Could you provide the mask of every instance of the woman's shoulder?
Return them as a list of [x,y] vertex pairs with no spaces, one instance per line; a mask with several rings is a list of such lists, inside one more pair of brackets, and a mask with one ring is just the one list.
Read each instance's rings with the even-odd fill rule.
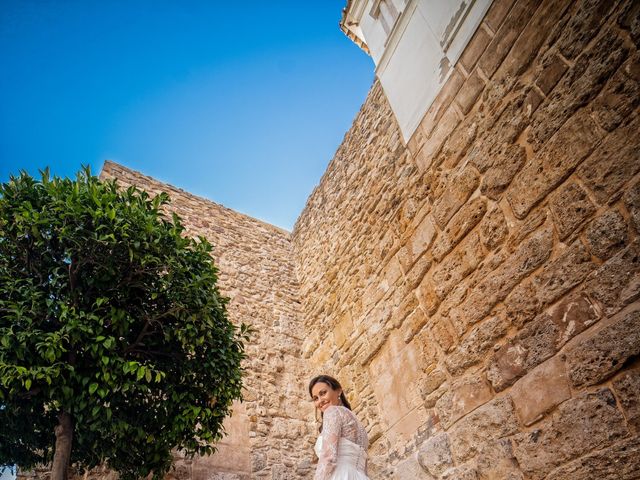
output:
[[346,407],[341,405],[332,405],[327,408],[324,413],[324,417],[328,419],[327,415],[332,418],[349,419],[357,419],[352,411]]

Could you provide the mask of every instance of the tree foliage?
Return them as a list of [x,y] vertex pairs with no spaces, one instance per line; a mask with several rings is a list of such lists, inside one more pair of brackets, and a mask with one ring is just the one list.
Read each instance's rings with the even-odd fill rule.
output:
[[227,319],[226,302],[216,287],[217,271],[210,256],[211,246],[204,238],[188,239],[177,215],[169,219],[162,212],[169,199],[165,193],[152,197],[134,188],[120,190],[115,181],[101,181],[85,169],[74,179],[50,178],[46,170],[39,181],[24,173],[0,186],[0,465],[15,464],[24,468],[54,460],[55,428],[60,426],[62,416],[70,417],[73,430],[71,462],[86,469],[105,462],[127,480],[153,473],[160,477],[171,465],[170,449],[179,448],[190,454],[209,454],[223,434],[222,423],[235,399],[241,399],[241,363],[248,334],[247,326],[236,327]]

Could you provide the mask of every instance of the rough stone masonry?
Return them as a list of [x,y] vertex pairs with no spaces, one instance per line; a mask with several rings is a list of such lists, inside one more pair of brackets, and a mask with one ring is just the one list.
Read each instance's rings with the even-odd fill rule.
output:
[[211,459],[180,460],[170,476],[180,480],[304,479],[313,477],[312,443],[318,429],[305,393],[306,380],[320,371],[340,377],[356,412],[366,425],[371,439],[369,472],[373,479],[508,479],[513,480],[640,479],[640,90],[640,2],[631,0],[495,0],[415,134],[405,146],[381,86],[376,82],[291,234],[108,162],[101,175],[156,192],[167,190],[190,232],[206,235],[213,244],[232,318],[254,324],[260,333],[249,351],[246,401],[230,421],[231,437]]

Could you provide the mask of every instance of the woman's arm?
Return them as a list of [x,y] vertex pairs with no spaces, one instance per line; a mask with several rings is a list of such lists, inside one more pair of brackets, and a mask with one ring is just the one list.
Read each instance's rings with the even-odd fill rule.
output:
[[338,445],[341,433],[342,421],[338,407],[332,406],[325,411],[323,416],[322,437],[322,445],[320,451],[319,460],[315,475],[313,480],[330,480],[332,474],[336,466],[338,451]]

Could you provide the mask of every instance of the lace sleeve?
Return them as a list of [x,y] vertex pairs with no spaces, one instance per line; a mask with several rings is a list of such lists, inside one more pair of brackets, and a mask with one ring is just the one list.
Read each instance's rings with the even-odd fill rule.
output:
[[332,406],[325,411],[323,416],[322,437],[322,443],[319,456],[319,460],[315,475],[313,480],[329,480],[336,465],[338,450],[338,445],[341,434],[341,417],[338,407]]

